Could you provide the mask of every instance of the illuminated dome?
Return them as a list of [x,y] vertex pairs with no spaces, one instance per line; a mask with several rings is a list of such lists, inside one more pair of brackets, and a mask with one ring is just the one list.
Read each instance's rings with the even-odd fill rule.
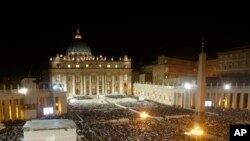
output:
[[77,32],[75,36],[75,41],[70,44],[67,50],[67,55],[74,55],[78,54],[79,55],[91,55],[91,51],[89,46],[86,43],[81,40],[81,35],[79,29],[77,29]]

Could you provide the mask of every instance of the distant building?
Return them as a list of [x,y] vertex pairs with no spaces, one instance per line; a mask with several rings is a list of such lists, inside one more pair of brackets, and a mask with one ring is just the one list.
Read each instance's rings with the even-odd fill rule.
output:
[[[30,78],[26,78],[21,81],[21,86],[19,86],[15,89],[12,88],[11,84],[10,89],[6,89],[6,87],[4,84],[3,89],[0,90],[0,122],[2,121],[6,121],[19,119],[26,120],[41,117],[48,114],[49,115],[58,115],[62,114],[67,113],[67,104],[66,93],[62,91],[55,84],[54,88],[48,88],[38,89],[36,83],[33,81],[36,79]],[[48,110],[50,111],[45,111]]]
[[131,60],[128,56],[120,57],[119,60],[115,60],[112,56],[109,60],[106,56],[100,55],[96,56],[92,55],[90,47],[86,43],[82,41],[82,37],[78,28],[75,38],[75,41],[69,46],[67,50],[66,55],[58,55],[54,58],[50,58],[50,67],[49,71],[50,75],[50,79],[52,83],[58,83],[62,84],[64,90],[67,91],[68,96],[83,95],[92,96],[104,94],[109,94],[113,93],[122,94],[131,94],[131,85],[132,77]]
[[[218,54],[218,59],[207,60],[205,66],[206,87],[205,106],[208,107],[222,108],[233,109],[245,109],[250,110],[250,63],[250,46],[247,47],[239,48],[232,50],[220,52]],[[133,84],[133,92],[135,96],[141,97],[169,105],[173,105],[178,106],[185,108],[194,108],[195,104],[195,98],[197,95],[197,81],[198,61],[191,61],[180,59],[172,58],[164,56],[159,56],[157,61],[153,62],[158,62],[147,66],[142,67],[142,71],[143,69],[146,75],[151,73],[152,78],[152,83],[145,83],[145,79],[141,77],[140,81]]]
[[219,75],[223,77],[229,77],[236,76],[245,77],[249,77],[250,75],[250,48],[243,47],[243,48],[232,50],[220,52],[218,54],[218,67],[219,65],[218,71]]
[[23,127],[24,137],[24,141],[68,141],[76,141],[77,139],[76,129],[76,125],[74,121],[73,120],[63,119],[53,119],[49,120],[35,120],[27,121]]
[[[175,58],[164,56],[159,56],[157,61],[154,61],[155,63],[148,65],[142,67],[142,73],[139,75],[141,76],[138,82],[149,81],[150,77],[150,74],[152,78],[151,82],[154,83],[176,83],[176,79],[184,77],[196,77],[197,75],[197,61],[193,61]],[[209,77],[214,77],[218,76],[218,71],[217,73],[218,67],[218,61],[217,59],[215,60],[207,60],[207,67],[206,76]]]

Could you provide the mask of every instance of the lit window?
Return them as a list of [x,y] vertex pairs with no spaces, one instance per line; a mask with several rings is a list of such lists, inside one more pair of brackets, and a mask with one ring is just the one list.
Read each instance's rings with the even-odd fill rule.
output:
[[99,68],[100,67],[103,65],[99,64]]
[[115,68],[118,68],[118,65],[115,65]]
[[109,64],[108,63],[107,68],[110,68],[112,66]]
[[78,64],[76,64],[76,68],[79,68],[81,66]]
[[89,66],[87,63],[86,65],[87,69]]
[[72,67],[70,66],[72,65],[68,64],[68,68]]

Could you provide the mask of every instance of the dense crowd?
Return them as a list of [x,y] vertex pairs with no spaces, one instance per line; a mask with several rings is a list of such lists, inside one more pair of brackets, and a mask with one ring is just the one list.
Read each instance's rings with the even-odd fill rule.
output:
[[[196,120],[194,111],[171,106],[167,106],[160,104],[145,101],[143,102],[121,102],[120,105],[127,107],[127,108],[116,107],[114,104],[108,102],[104,103],[69,105],[69,112],[58,117],[48,117],[51,118],[55,118],[70,119],[74,120],[77,126],[77,134],[82,140],[101,141],[117,141],[115,140],[124,141],[188,141],[194,140],[194,135],[186,134],[193,128]],[[230,110],[209,108],[205,110],[209,113],[204,115],[204,131],[206,134],[200,138],[202,138],[208,141],[225,141],[229,140],[229,125],[236,123],[250,123],[250,112],[242,110]],[[23,137],[22,125],[23,126],[25,121],[17,121],[15,122],[3,122],[6,128],[0,131],[0,141],[20,141]],[[142,119],[138,113],[143,111],[146,112],[153,117],[161,117],[160,119],[156,118],[150,118]],[[133,112],[131,109],[139,112]]]

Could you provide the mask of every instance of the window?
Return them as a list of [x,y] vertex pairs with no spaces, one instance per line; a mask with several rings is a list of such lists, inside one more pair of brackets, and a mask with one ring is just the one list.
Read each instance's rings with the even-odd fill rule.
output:
[[76,64],[76,68],[79,68],[81,66],[78,64]]

